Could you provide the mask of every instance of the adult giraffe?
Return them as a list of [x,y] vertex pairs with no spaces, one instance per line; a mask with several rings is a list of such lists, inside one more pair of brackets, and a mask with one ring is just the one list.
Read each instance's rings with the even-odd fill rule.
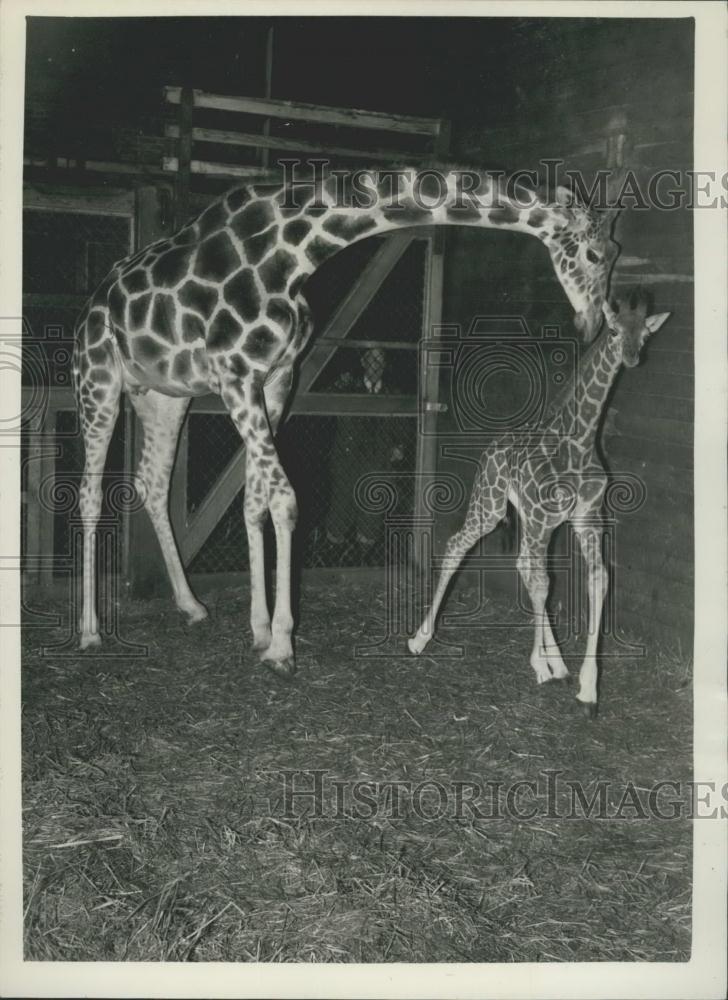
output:
[[[168,516],[168,490],[178,435],[192,396],[220,394],[246,446],[245,517],[249,548],[252,641],[262,661],[284,677],[295,671],[290,600],[291,536],[297,515],[295,495],[277,457],[273,437],[291,386],[293,365],[311,335],[312,323],[302,288],[321,262],[358,240],[412,226],[463,225],[523,232],[538,238],[548,248],[557,277],[575,311],[575,325],[589,341],[599,330],[610,271],[618,252],[610,237],[615,210],[593,211],[577,203],[568,191],[559,188],[554,200],[518,197],[486,173],[453,169],[410,169],[359,171],[344,182],[339,171],[308,181],[292,176],[278,184],[233,189],[174,235],[117,262],[85,307],[77,323],[73,370],[85,447],[85,467],[79,496],[84,538],[81,649],[100,644],[95,595],[96,529],[101,507],[101,477],[122,391],[127,391],[144,428],[144,446],[136,481],[157,533],[178,608],[194,623],[208,614],[191,592],[177,551]],[[269,513],[274,524],[277,551],[275,607],[271,624],[265,592],[263,527]]]

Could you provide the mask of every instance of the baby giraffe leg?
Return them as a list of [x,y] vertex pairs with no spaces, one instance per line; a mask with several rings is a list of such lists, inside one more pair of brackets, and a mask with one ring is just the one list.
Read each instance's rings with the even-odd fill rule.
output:
[[416,635],[408,640],[408,647],[411,652],[417,655],[422,652],[433,636],[436,617],[443,598],[451,579],[461,563],[466,554],[482,533],[467,524],[450,538],[447,544],[442,566],[435,593],[432,603]]
[[504,517],[507,506],[507,485],[502,454],[495,452],[484,456],[480,473],[474,485],[463,527],[449,539],[432,604],[415,636],[408,640],[409,651],[417,655],[421,653],[433,636],[437,614],[450,581],[466,554],[479,538],[491,532]]
[[576,522],[574,526],[587,568],[587,580],[589,603],[588,634],[585,656],[579,675],[579,690],[576,697],[583,707],[586,715],[591,718],[596,717],[598,694],[597,690],[598,674],[597,656],[603,606],[608,586],[608,574],[602,559],[602,534],[600,526],[594,523]]
[[543,683],[555,678],[560,679],[568,676],[568,671],[563,661],[550,624],[546,607],[549,588],[549,582],[547,570],[547,552],[550,533],[537,536],[525,529],[517,564],[519,573],[529,593],[534,613],[534,642],[530,662],[538,683]]

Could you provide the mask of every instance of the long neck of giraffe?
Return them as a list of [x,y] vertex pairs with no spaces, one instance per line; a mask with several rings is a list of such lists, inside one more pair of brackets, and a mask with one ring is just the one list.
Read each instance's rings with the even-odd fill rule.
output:
[[606,401],[622,362],[618,339],[612,336],[607,330],[591,345],[583,353],[574,376],[566,392],[564,403],[551,423],[552,427],[557,426],[560,432],[586,446],[595,440]]
[[400,171],[373,171],[350,175],[329,174],[317,188],[303,182],[286,186],[286,196],[302,208],[296,216],[294,208],[282,208],[281,213],[291,218],[288,231],[300,237],[299,273],[310,274],[326,259],[347,246],[361,239],[415,226],[463,225],[523,232],[547,242],[555,229],[563,228],[568,222],[568,213],[561,205],[541,202],[521,191],[518,196],[507,193],[502,183],[485,173],[457,170],[443,171],[413,169]]

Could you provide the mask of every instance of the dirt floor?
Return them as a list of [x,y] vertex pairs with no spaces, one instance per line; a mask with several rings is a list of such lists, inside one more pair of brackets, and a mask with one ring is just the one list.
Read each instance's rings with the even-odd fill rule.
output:
[[[487,603],[480,628],[441,628],[440,637],[464,643],[464,657],[355,656],[352,648],[384,634],[382,587],[352,581],[305,584],[300,605],[297,678],[286,685],[257,664],[250,650],[245,590],[221,590],[208,600],[212,620],[188,629],[167,599],[124,606],[120,630],[127,641],[149,644],[147,657],[41,656],[41,647],[61,640],[64,631],[28,626],[24,632],[24,852],[27,960],[380,961],[686,961],[691,949],[691,824],[687,818],[649,819],[641,810],[656,782],[691,780],[691,664],[673,650],[649,648],[645,657],[605,657],[599,718],[590,723],[574,702],[575,684],[536,685],[529,663],[530,628],[494,626],[525,618],[494,600]],[[571,809],[574,782],[593,795],[597,781],[610,782],[602,815]],[[451,596],[448,611],[465,611],[472,597],[464,590]],[[309,790],[318,779],[323,795],[286,799],[286,789]],[[476,797],[477,813],[463,805],[476,784],[490,794]],[[402,782],[399,799],[374,783]],[[547,780],[561,782],[553,796],[547,796]],[[616,652],[615,640],[605,640],[605,654]],[[667,815],[670,793],[658,800]]]

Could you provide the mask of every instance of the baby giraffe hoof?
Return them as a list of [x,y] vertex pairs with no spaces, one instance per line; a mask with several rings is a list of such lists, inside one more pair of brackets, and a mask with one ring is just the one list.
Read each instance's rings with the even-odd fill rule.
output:
[[420,646],[417,643],[415,638],[411,638],[407,640],[407,646],[410,653],[414,655],[419,655],[422,650]]
[[80,649],[85,650],[100,647],[101,645],[101,636],[97,633],[86,633],[81,635],[80,642]]
[[598,707],[596,702],[584,702],[578,699],[577,702],[583,715],[587,718],[592,721],[597,718]]
[[262,664],[278,677],[289,682],[296,673],[296,666],[294,657],[290,656],[281,660],[265,659],[261,660]]
[[185,609],[182,611],[185,616],[186,624],[193,625],[205,620],[210,616],[207,610],[202,604],[197,607],[189,610]]

